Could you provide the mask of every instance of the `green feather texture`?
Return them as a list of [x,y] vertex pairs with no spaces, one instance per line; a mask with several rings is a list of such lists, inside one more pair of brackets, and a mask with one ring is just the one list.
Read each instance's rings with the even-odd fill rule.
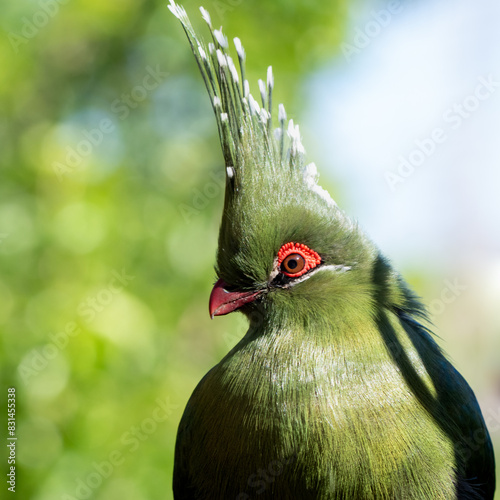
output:
[[[213,29],[208,11],[200,9],[212,35],[208,45],[196,34],[183,8],[171,0],[169,7],[184,28],[209,93],[216,118],[226,167],[226,192],[219,237],[216,272],[228,293],[256,292],[259,296],[237,308],[248,316],[251,326],[243,339],[202,379],[190,398],[178,429],[174,474],[175,499],[492,499],[495,487],[494,460],[491,441],[473,391],[440,350],[427,327],[425,309],[389,262],[318,184],[315,164],[306,162],[298,126],[289,120],[281,103],[274,125],[272,98],[274,79],[269,67],[266,82],[259,81],[260,105],[252,95],[245,74],[245,53],[239,38],[233,39],[239,70],[230,55],[228,40],[221,30]],[[284,276],[277,256],[281,247],[290,242],[303,244],[318,253],[321,263],[296,279]]]
[[[334,226],[347,237],[360,238],[352,224],[337,207],[328,193],[317,184],[317,170],[313,163],[305,164],[299,128],[292,120],[287,121],[284,106],[279,105],[277,128],[273,128],[272,95],[274,79],[271,67],[268,68],[267,82],[259,81],[260,105],[249,91],[249,84],[245,77],[245,52],[239,39],[234,40],[239,67],[238,71],[229,52],[229,42],[221,30],[212,30],[209,13],[201,7],[202,15],[212,32],[212,41],[207,45],[196,35],[183,7],[171,3],[170,9],[180,20],[188,37],[209,94],[216,118],[226,166],[227,184],[220,236],[218,262],[218,274],[227,282],[244,289],[255,283],[266,284],[271,270],[269,266],[281,245],[288,241],[301,238],[305,244],[315,245],[316,236],[324,233],[324,227]],[[325,253],[333,252],[330,247]],[[344,247],[339,240],[339,248]]]

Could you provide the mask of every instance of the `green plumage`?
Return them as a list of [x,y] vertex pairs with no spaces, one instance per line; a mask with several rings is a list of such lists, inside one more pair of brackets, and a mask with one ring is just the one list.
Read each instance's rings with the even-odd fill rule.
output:
[[[202,379],[192,395],[179,426],[174,471],[175,499],[451,499],[492,499],[495,486],[493,450],[474,392],[441,352],[428,330],[419,322],[426,319],[422,305],[381,254],[317,184],[314,164],[306,165],[298,128],[289,123],[281,106],[276,131],[272,122],[272,74],[269,70],[267,84],[261,83],[262,107],[251,96],[244,75],[244,53],[238,39],[235,43],[241,68],[238,73],[228,53],[227,39],[216,30],[208,47],[195,34],[183,8],[171,1],[170,10],[179,18],[187,34],[209,92],[215,112],[227,170],[225,201],[220,231],[216,270],[229,292],[259,291],[259,297],[238,308],[249,317],[250,329],[234,349]],[[301,242],[320,255],[322,264],[300,277],[288,278],[281,272],[277,258],[281,246],[289,242]],[[209,15],[202,12],[210,26]]]

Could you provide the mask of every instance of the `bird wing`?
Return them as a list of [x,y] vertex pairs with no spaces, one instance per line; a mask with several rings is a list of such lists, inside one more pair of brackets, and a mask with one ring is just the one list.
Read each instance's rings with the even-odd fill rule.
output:
[[402,325],[413,344],[433,382],[436,392],[435,398],[429,399],[423,394],[414,377],[402,356],[396,356],[395,359],[412,391],[430,413],[436,423],[449,437],[455,448],[455,459],[457,470],[457,498],[493,499],[495,488],[495,463],[492,442],[477,400],[473,391],[466,381],[446,358],[433,339],[429,330],[409,315],[400,312],[399,316]]

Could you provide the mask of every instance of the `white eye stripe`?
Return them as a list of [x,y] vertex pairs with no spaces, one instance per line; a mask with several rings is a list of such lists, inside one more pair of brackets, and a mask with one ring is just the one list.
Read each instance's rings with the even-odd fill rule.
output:
[[351,270],[352,268],[351,266],[337,265],[324,265],[326,266],[321,266],[315,271],[328,270],[336,272],[340,272],[342,273]]
[[352,266],[336,265],[321,265],[316,268],[305,274],[297,278],[283,286],[283,288],[289,288],[308,279],[315,274],[322,271],[328,271],[338,273],[343,273],[348,271],[352,269]]

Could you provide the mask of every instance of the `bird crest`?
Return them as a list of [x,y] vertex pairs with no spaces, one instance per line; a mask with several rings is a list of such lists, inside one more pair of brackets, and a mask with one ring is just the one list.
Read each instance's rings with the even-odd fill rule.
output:
[[305,164],[305,151],[301,140],[299,128],[292,119],[288,120],[284,105],[279,103],[278,112],[278,126],[274,128],[273,97],[274,79],[272,67],[268,66],[266,82],[259,80],[260,104],[250,91],[250,86],[245,74],[245,51],[240,39],[236,37],[233,41],[237,56],[239,71],[229,52],[229,43],[221,28],[214,30],[209,12],[200,6],[201,13],[210,30],[212,41],[207,44],[195,32],[183,7],[170,0],[169,9],[181,22],[189,41],[211,100],[217,122],[218,130],[226,167],[227,180],[233,191],[237,191],[246,182],[254,165],[258,166],[262,176],[270,175],[280,178],[284,175],[293,176],[300,179],[301,184],[314,192],[328,204],[333,206],[334,202],[326,190],[317,185],[318,174],[314,163]]
[[215,115],[226,168],[226,186],[224,206],[220,230],[216,272],[228,282],[243,289],[267,283],[279,250],[287,243],[298,243],[317,248],[325,247],[317,239],[317,234],[323,234],[321,227],[333,226],[351,233],[355,226],[339,209],[327,191],[317,184],[318,176],[315,163],[305,163],[305,151],[301,140],[299,128],[292,119],[288,120],[283,104],[279,104],[277,122],[273,108],[273,96],[274,80],[272,68],[268,68],[266,82],[259,79],[260,103],[252,96],[245,72],[245,51],[239,38],[233,38],[238,61],[236,65],[230,54],[228,40],[221,28],[213,29],[209,13],[201,6],[201,13],[210,30],[212,40],[207,44],[195,32],[184,8],[171,0],[168,8],[180,21],[187,36],[209,94]]

